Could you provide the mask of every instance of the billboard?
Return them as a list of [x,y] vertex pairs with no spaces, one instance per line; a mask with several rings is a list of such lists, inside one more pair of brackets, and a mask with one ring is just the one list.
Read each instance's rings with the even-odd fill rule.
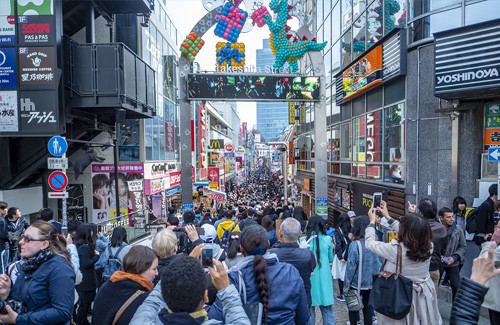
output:
[[188,74],[188,99],[190,100],[249,101],[319,101],[320,85],[319,77],[297,76],[292,75],[288,76],[268,75],[249,75],[239,74],[235,75],[219,74]]

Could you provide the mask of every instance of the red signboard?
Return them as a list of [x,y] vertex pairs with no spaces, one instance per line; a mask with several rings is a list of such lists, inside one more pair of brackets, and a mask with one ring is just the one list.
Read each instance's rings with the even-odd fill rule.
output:
[[54,171],[49,175],[48,180],[48,184],[51,189],[55,191],[61,191],[65,189],[68,183],[68,179],[66,175],[66,174],[61,171]]
[[170,173],[170,186],[171,188],[177,186],[181,184],[181,172],[172,172],[174,173]]

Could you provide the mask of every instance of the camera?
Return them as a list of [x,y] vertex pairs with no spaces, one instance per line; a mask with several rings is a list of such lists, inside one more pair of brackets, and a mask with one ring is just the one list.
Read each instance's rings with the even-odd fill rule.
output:
[[0,314],[7,314],[6,307],[8,304],[12,309],[13,311],[19,314],[27,312],[27,308],[26,307],[22,302],[15,300],[10,299],[12,300],[0,301]]

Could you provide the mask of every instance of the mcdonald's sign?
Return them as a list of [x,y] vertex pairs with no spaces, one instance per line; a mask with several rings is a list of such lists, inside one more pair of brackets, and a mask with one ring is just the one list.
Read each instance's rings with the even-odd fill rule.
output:
[[224,139],[211,139],[210,142],[209,148],[212,149],[223,149],[224,147]]

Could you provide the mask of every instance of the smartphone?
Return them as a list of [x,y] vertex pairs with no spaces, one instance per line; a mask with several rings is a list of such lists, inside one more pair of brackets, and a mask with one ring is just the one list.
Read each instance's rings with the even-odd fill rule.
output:
[[373,207],[376,209],[380,207],[382,199],[382,193],[380,192],[375,192],[373,195]]
[[205,267],[209,267],[213,266],[213,260],[212,262],[213,256],[213,248],[211,247],[203,247],[202,250],[201,258],[202,266]]

